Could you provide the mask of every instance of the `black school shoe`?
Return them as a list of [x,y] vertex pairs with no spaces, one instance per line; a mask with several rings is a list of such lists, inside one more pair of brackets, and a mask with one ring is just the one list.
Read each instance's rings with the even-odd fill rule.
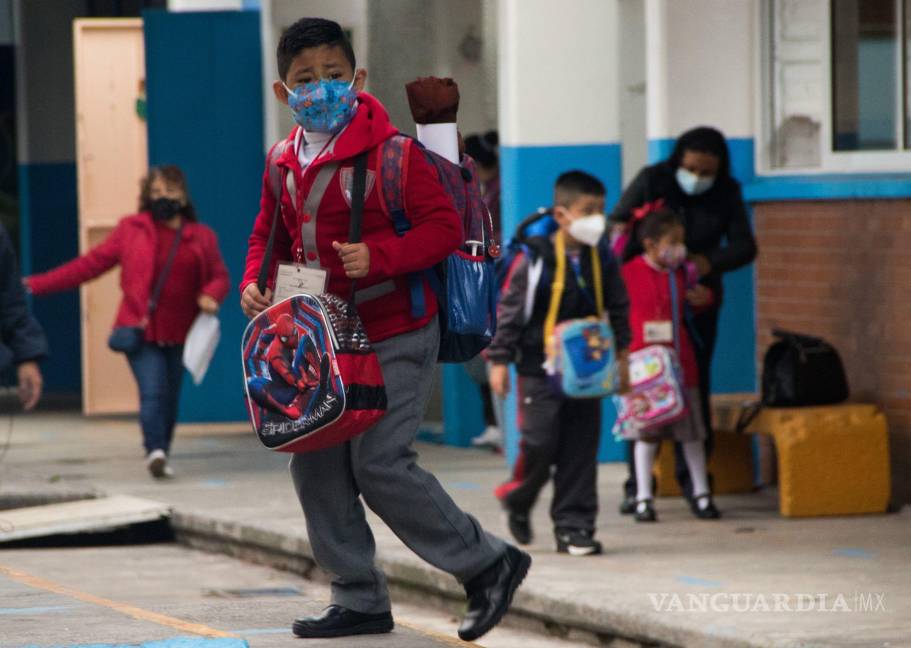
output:
[[530,524],[530,516],[527,514],[522,514],[508,511],[508,527],[511,534],[518,544],[522,545],[526,545],[530,544],[533,538],[533,533]]
[[622,515],[631,515],[635,513],[636,507],[636,501],[635,497],[631,496],[625,496],[621,502],[619,509],[619,513]]
[[653,505],[653,499],[648,499],[637,502],[636,505],[634,518],[636,522],[657,522],[657,515]]
[[357,635],[389,633],[394,629],[394,623],[391,612],[375,614],[367,614],[358,612],[336,605],[329,605],[320,615],[298,619],[293,622],[292,631],[297,637],[306,638],[327,638]]
[[555,533],[558,553],[564,553],[574,556],[584,556],[601,554],[603,549],[601,543],[594,539],[592,531],[579,529],[563,528],[556,528]]
[[[711,495],[702,495],[695,498],[687,498],[693,515],[699,519],[708,520],[713,520],[721,518],[721,513],[715,506]],[[700,500],[708,500],[704,507],[699,506]]]
[[529,555],[513,546],[507,545],[505,554],[495,563],[465,585],[468,601],[468,610],[458,630],[458,637],[464,641],[474,641],[488,632],[501,621],[512,601],[515,592],[526,576],[532,561]]

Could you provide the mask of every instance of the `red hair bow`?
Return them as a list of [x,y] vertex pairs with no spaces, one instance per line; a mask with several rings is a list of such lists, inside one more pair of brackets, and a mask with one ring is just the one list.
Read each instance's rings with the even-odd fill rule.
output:
[[651,213],[661,210],[665,208],[665,201],[663,198],[659,198],[651,202],[648,202],[632,210],[633,221],[638,221],[644,218]]

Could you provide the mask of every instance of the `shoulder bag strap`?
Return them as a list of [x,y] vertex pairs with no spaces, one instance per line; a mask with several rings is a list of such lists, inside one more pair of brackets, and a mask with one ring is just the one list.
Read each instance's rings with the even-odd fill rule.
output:
[[594,284],[596,307],[598,317],[603,319],[605,315],[602,268],[598,246],[591,246],[591,259]]
[[[276,198],[270,232],[258,277],[257,282],[259,293],[265,295],[268,279],[268,274],[271,262],[276,233],[277,224],[281,216],[281,192]],[[283,187],[287,171],[281,171],[281,180],[277,187]]]
[[556,326],[558,314],[563,292],[565,287],[566,259],[565,242],[564,235],[562,230],[558,230],[555,239],[556,270],[551,288],[551,298],[549,307],[545,322],[544,334],[545,348],[549,347]]
[[669,280],[672,314],[672,330],[674,347],[678,357],[678,361],[682,362],[680,338],[682,331],[681,332],[679,313],[679,292],[676,279],[678,270],[674,270],[669,273]]
[[184,221],[181,219],[181,223],[176,232],[174,241],[169,251],[169,254],[155,285],[148,305],[147,316],[150,316],[156,309],[165,283],[172,267],[182,236]]
[[[351,210],[348,243],[360,243],[362,234],[363,211],[365,196],[367,165],[367,152],[363,152],[355,158],[352,183]],[[355,302],[356,280],[352,280],[349,306],[353,308]]]

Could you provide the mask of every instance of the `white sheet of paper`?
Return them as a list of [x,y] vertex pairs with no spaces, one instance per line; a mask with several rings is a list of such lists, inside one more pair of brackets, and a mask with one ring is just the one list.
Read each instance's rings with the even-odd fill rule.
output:
[[275,294],[272,303],[277,303],[287,298],[302,294],[320,295],[325,292],[327,285],[328,273],[326,269],[310,268],[299,264],[283,263],[278,266],[275,285]]
[[220,321],[215,315],[200,313],[195,319],[186,339],[184,347],[182,360],[184,365],[190,373],[196,386],[201,383],[208,369],[215,351],[220,340]]
[[646,343],[668,343],[673,342],[673,325],[671,321],[649,321],[644,323],[644,339]]
[[442,124],[416,124],[417,139],[427,148],[455,164],[459,164],[460,159],[459,152],[457,123],[444,123]]

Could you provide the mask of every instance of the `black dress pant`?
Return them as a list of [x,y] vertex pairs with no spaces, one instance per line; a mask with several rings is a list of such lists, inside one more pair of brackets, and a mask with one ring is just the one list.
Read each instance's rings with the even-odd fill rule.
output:
[[553,477],[554,491],[551,514],[555,528],[570,528],[594,531],[598,506],[597,483],[597,455],[600,438],[601,418],[601,401],[596,399],[568,399],[557,393],[546,377],[519,376],[519,397],[521,444],[514,486],[503,499],[509,511],[525,514],[529,513],[545,484]]
[[[719,312],[717,307],[694,316],[687,322],[690,335],[694,347],[700,380],[699,391],[706,432],[705,448],[707,461],[711,456],[714,445],[714,436],[712,427],[710,399],[711,393],[711,363],[716,342]],[[675,476],[683,494],[689,498],[692,494],[692,484],[681,445],[675,442]],[[624,492],[627,497],[635,497],[637,489],[632,442],[627,442],[628,477],[624,483]],[[711,486],[711,473],[708,481]]]

